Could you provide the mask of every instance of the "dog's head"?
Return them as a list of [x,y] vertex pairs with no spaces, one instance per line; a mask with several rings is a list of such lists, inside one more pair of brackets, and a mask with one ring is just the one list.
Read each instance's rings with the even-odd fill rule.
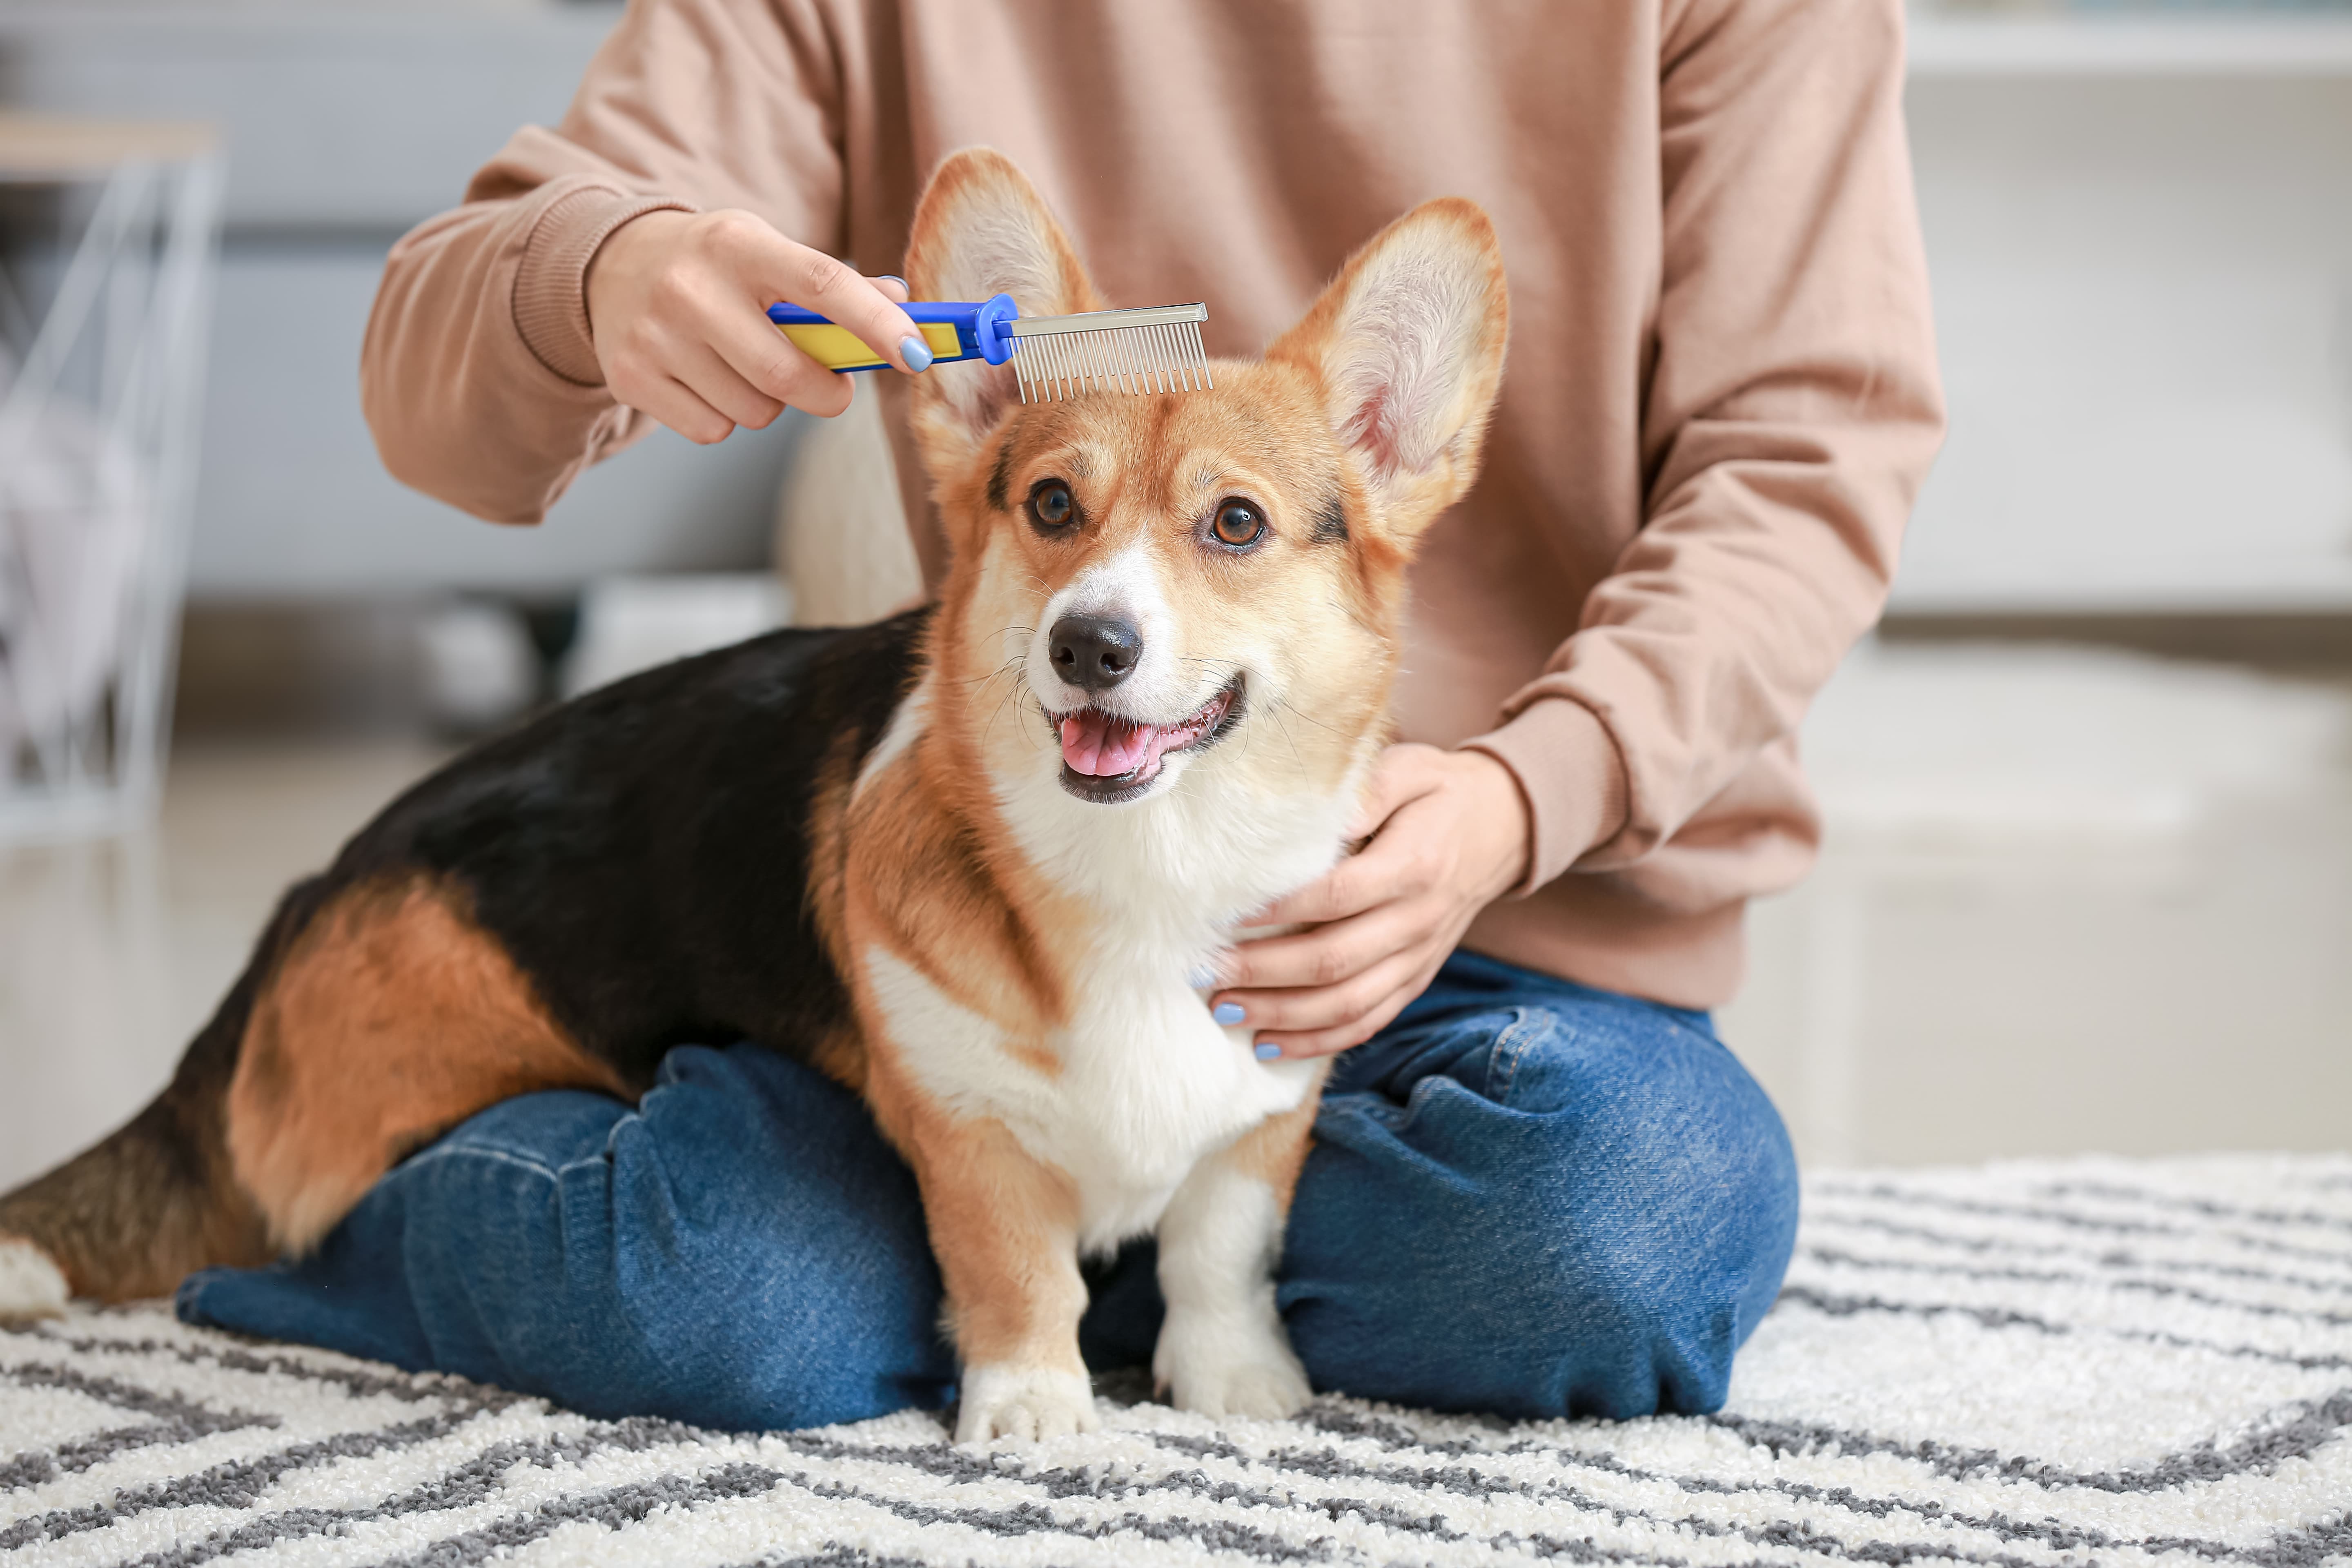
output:
[[[1023,406],[1009,367],[947,365],[917,380],[913,420],[953,554],[935,646],[941,701],[962,711],[1001,795],[1050,781],[1071,809],[1089,813],[1214,789],[1228,801],[1339,792],[1381,743],[1407,563],[1421,533],[1471,485],[1503,364],[1507,308],[1500,254],[1489,220],[1470,202],[1446,199],[1418,206],[1370,240],[1261,362],[1214,362],[1214,389],[1155,395],[1101,393]],[[981,149],[952,156],[935,175],[915,218],[906,271],[916,298],[976,300],[1008,292],[1030,317],[1104,309],[1066,236],[1027,180],[1002,155]]]

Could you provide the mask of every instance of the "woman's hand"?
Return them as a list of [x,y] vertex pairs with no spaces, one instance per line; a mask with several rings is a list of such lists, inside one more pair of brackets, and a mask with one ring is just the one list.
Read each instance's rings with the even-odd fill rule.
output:
[[608,387],[618,399],[701,445],[719,442],[739,426],[764,429],[789,405],[825,417],[840,414],[851,402],[850,377],[816,363],[778,331],[764,315],[768,305],[782,300],[814,311],[851,331],[900,370],[918,372],[930,364],[931,353],[902,309],[906,287],[897,279],[866,279],[832,257],[789,240],[756,215],[733,209],[698,215],[666,210],[644,214],[614,231],[599,247],[585,275],[585,297],[594,350]]
[[1370,844],[1317,882],[1275,903],[1253,919],[1255,924],[1310,923],[1314,930],[1241,943],[1222,956],[1219,991],[1210,999],[1220,1023],[1250,1025],[1261,1057],[1307,1058],[1336,1053],[1370,1038],[1424,990],[1478,910],[1515,885],[1526,871],[1531,825],[1516,777],[1486,753],[1409,743],[1391,746],[1379,761],[1351,838],[1371,834]]

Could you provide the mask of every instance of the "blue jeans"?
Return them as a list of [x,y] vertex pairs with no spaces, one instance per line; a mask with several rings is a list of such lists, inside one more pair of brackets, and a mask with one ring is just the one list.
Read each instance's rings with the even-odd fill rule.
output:
[[[1377,1037],[1340,1059],[1328,1085],[1287,1228],[1278,1293],[1291,1339],[1316,1387],[1403,1404],[1532,1417],[1712,1411],[1724,1399],[1733,1355],[1775,1298],[1792,1246],[1799,1197],[1793,1155],[1775,1109],[1699,1013],[1679,1011],[1457,952],[1424,994]],[[720,1429],[791,1428],[951,1402],[956,1365],[938,1330],[941,1293],[913,1181],[856,1098],[805,1068],[753,1045],[673,1049],[639,1107],[578,1090],[530,1094],[482,1111],[387,1174],[312,1256],[298,1262],[192,1275],[177,1299],[183,1319],[466,1376],[544,1395],[591,1415],[656,1414]],[[1161,1309],[1147,1240],[1095,1268],[1081,1347],[1097,1368],[1149,1363]]]

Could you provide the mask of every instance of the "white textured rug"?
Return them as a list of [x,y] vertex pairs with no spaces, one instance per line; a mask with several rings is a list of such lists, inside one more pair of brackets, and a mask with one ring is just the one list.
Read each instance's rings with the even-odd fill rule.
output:
[[1220,1427],[1112,1389],[1105,1432],[1027,1451],[960,1452],[926,1413],[806,1433],[732,1437],[653,1421],[596,1422],[489,1389],[181,1327],[158,1306],[83,1315],[0,1337],[0,1564],[478,1563],[913,1564],[1607,1562],[1721,1564],[1809,1562],[2041,1563],[2241,1563],[2280,1568],[2352,1563],[2352,1158],[2241,1157],[2190,1161],[2020,1163],[1971,1172],[1837,1173],[1814,1179],[1789,1289],[1742,1357],[1729,1409],[1715,1418],[1502,1425],[1322,1398],[1297,1422]]

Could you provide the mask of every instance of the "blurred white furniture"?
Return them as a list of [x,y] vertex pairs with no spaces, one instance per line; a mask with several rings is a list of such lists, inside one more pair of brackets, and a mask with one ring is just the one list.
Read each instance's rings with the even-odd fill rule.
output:
[[[1758,1060],[1809,1159],[1824,1164],[1950,1158],[1954,1150],[1889,1141],[1881,1123],[1932,1133],[1941,1111],[1984,1124],[1975,1154],[2025,1152],[2048,1135],[2049,1110],[2072,1099],[2077,1131],[2107,1144],[2133,1120],[2122,1108],[2138,1094],[2160,1119],[2207,1104],[2212,1141],[2228,1145],[2230,1101],[2276,1098],[2272,1060],[2343,1059],[2344,1018],[2319,997],[2343,989],[2328,951],[2339,941],[2352,758],[2352,691],[2139,656],[2058,647],[1884,646],[1865,642],[1841,669],[1805,723],[1803,747],[1827,825],[1820,868],[1796,893],[1758,908],[1756,985],[1733,1011],[1727,1037]],[[2067,1057],[2070,1070],[2037,1080],[2035,1052]],[[2003,1112],[2032,1128],[2011,1144],[1998,1136]],[[2231,949],[2259,928],[2266,955]]]
[[919,566],[907,529],[896,465],[882,421],[879,397],[862,388],[846,412],[832,420],[810,420],[778,499],[774,561],[791,590],[793,620],[803,626],[853,626],[880,619],[920,600],[923,591]]
[[0,116],[0,184],[48,195],[61,232],[46,247],[18,227],[0,286],[0,841],[121,832],[145,820],[155,807],[169,710],[221,188],[221,166],[207,129],[184,125]]
[[792,620],[791,595],[772,571],[730,574],[680,574],[600,579],[581,595],[577,632],[561,671],[562,694],[569,698],[656,667],[762,635]]

